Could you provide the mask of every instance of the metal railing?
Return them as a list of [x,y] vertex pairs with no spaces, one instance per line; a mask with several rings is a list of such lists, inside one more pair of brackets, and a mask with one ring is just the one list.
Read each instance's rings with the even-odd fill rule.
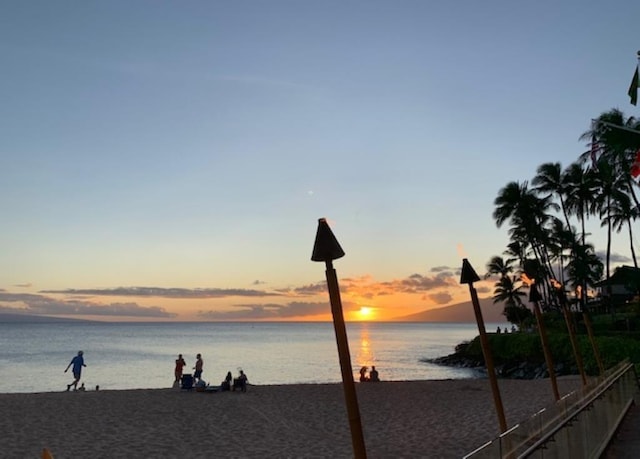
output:
[[541,410],[530,418],[506,431],[497,438],[483,445],[464,457],[465,459],[500,458],[565,458],[569,457],[598,458],[607,446],[627,411],[640,394],[637,377],[633,364],[623,361],[607,371],[604,376],[564,397],[553,405]]

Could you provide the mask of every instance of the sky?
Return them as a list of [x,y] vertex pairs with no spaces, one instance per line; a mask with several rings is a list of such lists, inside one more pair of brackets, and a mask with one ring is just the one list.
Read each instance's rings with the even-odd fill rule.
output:
[[[541,163],[553,161],[567,166],[589,147],[578,139],[600,113],[618,107],[627,115],[640,116],[627,95],[640,47],[640,3],[616,0],[609,2],[548,1],[530,2],[464,0],[448,2],[399,0],[345,1],[243,0],[225,1],[37,1],[4,3],[0,8],[0,216],[0,311],[110,320],[331,320],[324,264],[310,261],[319,218],[325,217],[346,255],[334,262],[346,320],[385,320],[469,300],[468,288],[458,282],[463,257],[482,275],[491,256],[502,254],[508,242],[506,228],[497,228],[492,218],[494,198],[507,182],[530,180]],[[620,235],[613,245],[615,261],[629,262],[628,242]],[[605,237],[596,226],[590,241],[604,251]],[[491,283],[478,282],[480,296],[491,295]]]

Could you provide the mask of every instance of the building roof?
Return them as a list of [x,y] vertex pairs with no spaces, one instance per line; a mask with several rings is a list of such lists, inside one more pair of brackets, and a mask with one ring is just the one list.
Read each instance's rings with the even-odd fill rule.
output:
[[628,286],[632,289],[636,289],[640,287],[640,268],[636,268],[632,266],[628,266],[624,265],[615,269],[614,273],[609,278],[595,284],[595,287],[600,287],[610,285],[621,285]]

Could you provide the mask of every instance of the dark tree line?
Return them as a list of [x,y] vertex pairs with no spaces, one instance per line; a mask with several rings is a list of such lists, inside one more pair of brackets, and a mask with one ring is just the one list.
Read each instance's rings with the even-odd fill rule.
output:
[[[626,116],[618,109],[611,109],[593,120],[591,128],[579,138],[589,142],[590,149],[578,157],[575,162],[563,168],[560,163],[545,163],[540,165],[531,181],[509,182],[501,189],[495,199],[493,217],[498,227],[508,225],[509,242],[502,256],[494,256],[487,264],[487,277],[498,275],[493,298],[495,303],[505,304],[505,314],[510,322],[520,323],[532,313],[523,305],[527,287],[533,281],[542,297],[541,304],[544,310],[561,309],[572,297],[585,312],[587,304],[587,292],[599,281],[610,276],[611,241],[614,235],[624,231],[629,243],[630,255],[637,269],[638,265],[633,243],[633,223],[640,214],[640,203],[638,199],[638,184],[630,173],[640,147],[640,120]],[[604,263],[597,257],[584,224],[590,219],[597,219],[607,235],[606,255]]]

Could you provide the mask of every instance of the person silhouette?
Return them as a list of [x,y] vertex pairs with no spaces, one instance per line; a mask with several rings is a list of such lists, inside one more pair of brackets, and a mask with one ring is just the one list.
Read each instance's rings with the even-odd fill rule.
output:
[[239,376],[233,380],[233,390],[234,392],[237,388],[238,389],[243,392],[246,392],[246,387],[248,379],[246,375],[243,370],[239,370]]
[[380,381],[378,371],[377,371],[375,366],[372,366],[371,370],[369,374],[369,381],[374,382],[378,382]]
[[194,373],[194,382],[199,382],[201,379],[201,377],[203,369],[203,361],[200,353],[198,353],[196,357],[197,358],[196,363],[194,367],[195,372]]
[[221,390],[223,391],[227,391],[231,390],[231,386],[232,380],[233,379],[231,371],[229,371],[226,375],[225,379],[222,381],[221,386]]
[[78,351],[78,353],[71,361],[67,367],[64,371],[66,373],[71,366],[73,366],[72,370],[74,377],[74,381],[67,385],[67,391],[69,391],[72,385],[76,391],[78,383],[81,378],[82,367],[86,367],[83,357],[83,351]]
[[175,375],[174,384],[175,384],[179,383],[182,377],[183,372],[183,368],[186,366],[186,362],[183,358],[182,354],[179,354],[177,359],[175,360],[175,364],[174,377]]

